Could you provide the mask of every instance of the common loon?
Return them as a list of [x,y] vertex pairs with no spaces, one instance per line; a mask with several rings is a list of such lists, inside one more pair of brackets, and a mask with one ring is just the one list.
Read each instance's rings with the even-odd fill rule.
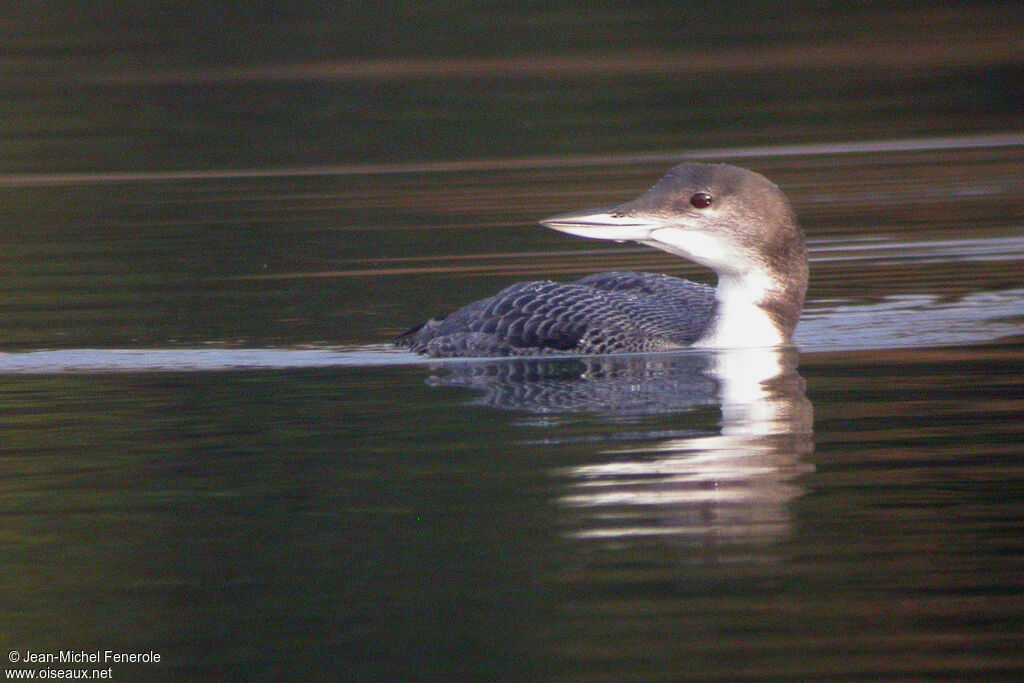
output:
[[719,280],[716,288],[661,274],[625,272],[599,273],[568,284],[546,281],[517,283],[489,298],[472,303],[440,319],[430,320],[400,335],[394,343],[436,357],[489,357],[561,353],[594,354],[672,350],[689,346],[717,348],[778,346],[789,343],[800,316],[808,281],[805,240],[786,197],[772,182],[752,171],[725,164],[684,163],[674,168],[640,198],[607,209],[559,215],[539,221],[548,228],[587,238],[637,242],[675,254],[715,270]]

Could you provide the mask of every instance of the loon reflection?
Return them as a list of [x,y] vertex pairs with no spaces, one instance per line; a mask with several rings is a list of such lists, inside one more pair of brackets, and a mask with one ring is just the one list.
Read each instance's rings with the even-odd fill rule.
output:
[[[813,468],[804,458],[813,450],[813,414],[797,366],[797,352],[791,348],[763,348],[720,351],[685,351],[674,354],[617,355],[555,359],[516,359],[437,365],[447,373],[430,379],[436,385],[464,387],[483,392],[473,403],[533,415],[524,422],[538,428],[537,442],[573,442],[574,429],[552,429],[553,438],[539,434],[541,429],[596,417],[610,427],[599,431],[596,449],[579,464],[556,472],[566,483],[560,500],[570,517],[571,536],[612,539],[664,535],[696,539],[700,546],[723,538],[760,545],[786,536],[790,527],[789,503],[803,492],[798,478]],[[583,443],[595,443],[595,430],[587,428]]]
[[[736,551],[750,560],[789,534],[792,526],[790,504],[804,492],[799,479],[814,468],[805,458],[813,449],[813,411],[804,391],[804,382],[796,370],[797,352],[766,349],[749,349],[713,353],[709,370],[718,385],[719,423],[703,431],[641,442],[612,444],[598,452],[599,460],[562,470],[568,488],[560,500],[572,513],[576,537],[616,540],[651,536],[680,538],[715,562]],[[763,549],[751,554],[751,545]]]

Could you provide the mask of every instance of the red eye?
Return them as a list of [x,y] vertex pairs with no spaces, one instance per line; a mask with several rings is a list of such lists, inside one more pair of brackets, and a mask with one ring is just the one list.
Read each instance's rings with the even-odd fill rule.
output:
[[690,204],[697,209],[702,209],[706,208],[712,204],[713,200],[712,196],[710,194],[703,192],[698,192],[691,196],[690,200]]

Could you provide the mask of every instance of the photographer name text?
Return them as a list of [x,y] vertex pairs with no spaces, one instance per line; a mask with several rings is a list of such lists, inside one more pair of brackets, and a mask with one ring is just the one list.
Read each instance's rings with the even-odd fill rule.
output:
[[155,651],[141,652],[123,652],[111,650],[97,650],[93,651],[79,650],[61,650],[57,652],[10,651],[8,658],[10,662],[32,663],[72,663],[76,664],[85,663],[160,663],[161,655]]

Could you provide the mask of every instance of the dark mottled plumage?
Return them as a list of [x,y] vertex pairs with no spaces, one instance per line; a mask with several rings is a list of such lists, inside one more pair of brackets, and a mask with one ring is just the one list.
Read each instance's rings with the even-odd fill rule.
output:
[[475,356],[509,356],[556,352],[597,353],[657,351],[688,346],[697,339],[710,321],[715,299],[713,288],[669,276],[645,273],[613,272],[594,275],[575,282],[561,283],[546,281],[517,283],[486,299],[472,303],[440,320],[432,320],[402,335],[395,342],[414,351],[437,357]]

